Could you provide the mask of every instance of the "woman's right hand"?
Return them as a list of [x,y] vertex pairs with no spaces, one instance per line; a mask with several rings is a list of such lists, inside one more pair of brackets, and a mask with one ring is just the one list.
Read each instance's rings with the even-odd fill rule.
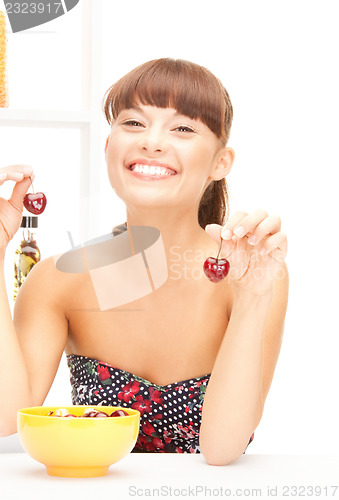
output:
[[0,197],[0,250],[4,250],[19,228],[22,220],[23,202],[24,197],[28,190],[31,184],[31,179],[34,180],[33,168],[31,166],[18,164],[19,165],[11,165],[0,168],[0,190],[5,181],[15,181],[15,184],[11,196],[8,200],[4,198]]

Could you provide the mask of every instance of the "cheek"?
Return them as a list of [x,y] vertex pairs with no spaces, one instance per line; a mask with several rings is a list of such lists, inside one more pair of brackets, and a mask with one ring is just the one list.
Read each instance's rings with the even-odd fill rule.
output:
[[113,188],[115,188],[117,184],[119,177],[119,169],[121,168],[122,162],[118,155],[119,155],[119,151],[114,144],[110,143],[106,152],[106,158],[107,172],[110,183]]
[[190,167],[194,172],[198,174],[203,182],[203,177],[208,177],[210,173],[213,163],[213,155],[211,149],[203,147],[205,148],[197,148],[191,152],[189,159],[189,163]]
[[106,153],[106,162],[109,169],[119,164],[123,160],[121,160],[124,149],[123,144],[121,140],[115,136],[113,137],[111,136]]
[[115,155],[116,157],[117,149],[117,143],[119,142],[114,139],[112,137],[109,142],[106,154],[110,160],[114,159]]
[[130,138],[126,137],[126,135],[118,133],[116,130],[115,133],[111,135],[106,154],[106,159],[109,164],[117,164],[122,162],[130,151],[133,146],[133,144]]

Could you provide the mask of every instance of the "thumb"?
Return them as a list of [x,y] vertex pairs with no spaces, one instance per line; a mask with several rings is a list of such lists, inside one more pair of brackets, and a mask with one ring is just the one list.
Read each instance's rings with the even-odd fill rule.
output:
[[[31,181],[29,177],[25,178],[21,181],[16,183],[14,187],[9,201],[18,209],[21,211],[23,207],[23,199],[28,190],[31,185]],[[31,176],[32,180],[34,179],[34,176]]]
[[[214,240],[220,245],[221,238],[221,234],[222,226],[217,224],[210,224],[205,226],[205,230],[210,237]],[[228,258],[232,253],[235,247],[235,243],[232,239],[230,240],[223,240],[219,258]]]
[[220,244],[220,238],[222,226],[217,224],[209,224],[205,226],[205,230],[210,237]]

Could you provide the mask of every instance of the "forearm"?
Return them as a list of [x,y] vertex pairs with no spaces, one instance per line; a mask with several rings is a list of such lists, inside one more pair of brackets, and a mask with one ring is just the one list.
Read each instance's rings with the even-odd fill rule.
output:
[[30,396],[31,391],[29,381],[28,374],[23,356],[16,333],[9,306],[4,275],[4,257],[0,254],[0,392],[1,396],[0,411],[0,436],[8,435],[16,432],[16,413],[19,408],[29,406],[31,401]]
[[254,430],[259,421],[263,409],[262,386],[263,357],[265,325],[272,297],[271,293],[259,296],[245,292],[236,294],[234,300],[231,316],[227,330],[219,350],[205,394],[202,415],[202,421],[200,431],[200,442],[201,450],[208,462],[212,464],[225,464],[234,460],[243,453]]

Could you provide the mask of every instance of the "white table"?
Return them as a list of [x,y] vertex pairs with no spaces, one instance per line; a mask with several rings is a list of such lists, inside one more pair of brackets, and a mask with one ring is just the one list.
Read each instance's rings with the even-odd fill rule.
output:
[[[0,453],[0,500],[50,500],[79,499],[79,494],[85,499],[105,499],[119,500],[135,498],[232,498],[280,498],[285,500],[303,497],[307,499],[339,499],[339,456],[318,456],[244,455],[235,462],[227,466],[208,466],[202,455],[180,454],[130,454],[118,463],[110,467],[108,475],[103,477],[80,479],[58,478],[47,475],[45,467],[32,459],[26,453]],[[315,487],[321,488],[321,494],[316,495]],[[237,491],[240,487],[243,492]]]

